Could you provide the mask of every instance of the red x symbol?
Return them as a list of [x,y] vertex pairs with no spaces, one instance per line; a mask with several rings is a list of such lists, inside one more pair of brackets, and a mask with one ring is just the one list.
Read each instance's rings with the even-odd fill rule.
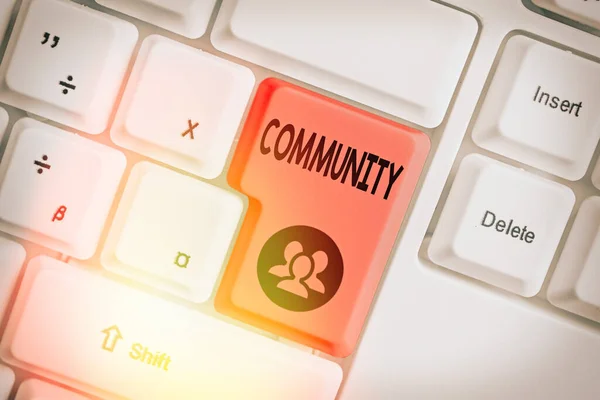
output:
[[192,125],[192,122],[189,118],[188,120],[188,124],[189,128],[184,132],[182,133],[182,137],[184,137],[189,133],[192,140],[194,140],[194,129],[198,127],[199,125],[200,124],[196,122],[196,123]]

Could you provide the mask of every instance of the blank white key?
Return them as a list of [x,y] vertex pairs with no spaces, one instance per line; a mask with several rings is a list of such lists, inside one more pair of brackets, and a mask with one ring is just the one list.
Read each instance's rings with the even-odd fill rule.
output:
[[103,252],[102,262],[107,269],[154,286],[195,302],[203,302],[209,298],[224,262],[243,210],[243,200],[232,193],[203,182],[148,163],[142,163],[134,166]]
[[282,1],[278,0],[224,0],[210,38],[218,49],[367,105],[427,127],[435,127],[442,122],[478,30],[477,21],[467,14],[434,2],[407,0],[329,0]]
[[600,322],[600,197],[593,197],[585,200],[581,206],[552,279],[548,293],[549,300],[556,306],[587,318]]
[[15,376],[13,371],[9,368],[3,365],[0,365],[0,400],[8,400],[15,380]]
[[111,206],[126,163],[124,155],[113,149],[60,129],[26,118],[15,123],[0,169],[0,229],[15,235],[80,259],[86,259],[94,254],[100,234]]
[[105,130],[138,37],[137,29],[131,24],[74,3],[61,0],[31,0],[30,4],[26,2],[21,10],[0,70],[0,101],[89,133],[98,134]]
[[88,270],[79,269],[46,257],[40,257],[31,262],[1,345],[3,358],[16,365],[27,364],[32,371],[70,386],[103,397],[110,397],[109,393],[133,399],[296,399],[334,400],[343,374],[337,364],[190,309],[163,300],[109,280]]
[[146,39],[143,44],[114,125],[111,134],[115,143],[206,178],[215,178],[221,173],[254,85],[254,77],[251,71],[247,68],[165,38],[155,35]]
[[[18,279],[19,274],[25,260],[26,254],[25,250],[22,245],[11,240],[0,237],[0,321],[4,317],[4,313],[13,293],[13,289]],[[0,399],[2,399],[1,394]]]
[[15,400],[89,400],[89,398],[72,392],[67,390],[36,379],[30,379],[20,384]]
[[600,90],[600,64],[571,53],[523,36],[514,36],[508,41],[497,70],[485,99],[473,131],[473,139],[480,146],[484,148],[570,180],[578,180],[585,174],[600,137]]
[[588,25],[600,29],[600,1],[596,0],[533,0],[533,3],[540,7],[554,12]]
[[429,257],[437,264],[526,297],[534,296],[540,289],[575,202],[575,196],[569,188],[480,155],[469,155],[463,159],[429,246]]
[[9,24],[14,6],[15,6],[16,0],[3,0],[0,4],[0,44],[2,43]]
[[205,32],[209,22],[216,0],[95,0],[100,4],[166,29],[192,39],[200,38]]

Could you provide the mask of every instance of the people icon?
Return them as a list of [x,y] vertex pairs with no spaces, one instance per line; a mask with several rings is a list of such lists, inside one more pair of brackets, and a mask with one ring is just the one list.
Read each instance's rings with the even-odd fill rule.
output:
[[314,227],[303,225],[297,225],[284,228],[271,235],[266,241],[259,254],[257,261],[257,278],[266,297],[279,307],[287,310],[297,312],[304,312],[314,310],[327,304],[336,294],[340,288],[344,274],[343,258],[339,248],[331,237],[324,232]]
[[285,247],[284,254],[286,264],[273,266],[268,272],[283,279],[277,284],[277,287],[288,292],[304,298],[308,298],[310,289],[322,294],[325,294],[325,287],[322,281],[318,278],[318,274],[324,271],[327,266],[328,260],[327,254],[323,251],[317,251],[312,254],[305,253],[302,244],[296,241],[292,241]]

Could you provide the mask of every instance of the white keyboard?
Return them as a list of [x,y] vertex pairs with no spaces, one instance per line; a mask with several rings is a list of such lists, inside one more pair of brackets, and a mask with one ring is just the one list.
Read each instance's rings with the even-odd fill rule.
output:
[[374,399],[600,399],[600,37],[600,2],[595,0],[396,0],[287,0],[5,0],[0,3],[0,382],[0,400],[167,399],[355,400]]

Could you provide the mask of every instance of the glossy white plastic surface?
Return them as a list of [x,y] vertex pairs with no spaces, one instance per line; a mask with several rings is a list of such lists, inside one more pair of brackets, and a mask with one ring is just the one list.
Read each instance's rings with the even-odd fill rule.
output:
[[217,49],[367,105],[426,127],[436,127],[442,122],[478,31],[477,21],[472,16],[431,1],[397,0],[328,0],[283,1],[279,0],[224,0],[210,38]]
[[124,155],[117,150],[97,143],[77,135],[25,117],[14,125],[0,168],[0,228],[4,231],[80,259],[87,259],[93,255],[117,190],[126,162]]
[[600,137],[600,115],[597,111],[600,107],[600,63],[524,36],[517,35],[509,38],[473,129],[473,140],[483,148],[570,180],[578,180],[585,174]]
[[249,69],[215,56],[154,34],[144,41],[117,116],[111,135],[115,143],[205,178],[214,179],[222,172],[254,85],[254,76]]
[[35,379],[30,379],[20,384],[15,400],[89,400],[89,398],[69,391],[60,387]]
[[[1,345],[3,359],[18,365],[26,364],[39,374],[104,398],[116,395],[133,399],[254,399],[333,400],[342,378],[340,367],[332,362],[201,313],[117,283],[95,274],[46,257],[39,257],[30,262],[22,289]],[[42,331],[45,340],[31,340]]]
[[574,192],[565,186],[538,177],[480,155],[469,155],[463,159],[430,243],[428,251],[431,260],[440,265],[526,297],[531,297],[539,292],[575,202]]
[[559,307],[600,323],[600,292],[598,284],[600,280],[600,197],[587,198],[581,206],[564,250],[552,279],[548,294],[550,302]]
[[209,22],[216,0],[97,0],[98,3],[104,6],[109,7],[118,11],[135,17],[160,27],[193,39],[201,37],[205,32]]
[[224,264],[243,211],[243,200],[237,195],[206,183],[148,163],[144,163],[134,166],[103,252],[102,263],[107,269],[164,290],[194,302],[204,302],[211,296],[216,281]]
[[139,34],[135,26],[124,21],[90,9],[69,1],[59,0],[30,0],[23,3],[0,69],[0,101],[91,134],[99,134],[106,128]]
[[4,316],[4,314],[9,303],[19,276],[22,267],[25,260],[26,254],[25,250],[21,244],[5,238],[0,237],[0,321]]

